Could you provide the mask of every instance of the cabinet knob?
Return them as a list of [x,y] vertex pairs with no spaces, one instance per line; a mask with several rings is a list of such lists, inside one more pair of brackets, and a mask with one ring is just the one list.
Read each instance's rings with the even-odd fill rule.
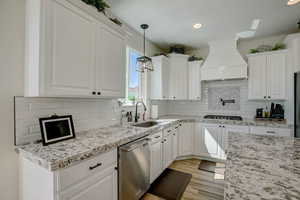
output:
[[98,92],[97,95],[101,95],[101,92]]
[[272,99],[270,98],[272,97],[268,96],[269,99]]
[[266,99],[266,96],[264,96],[264,99]]
[[94,91],[91,93],[94,95],[96,95],[96,92]]

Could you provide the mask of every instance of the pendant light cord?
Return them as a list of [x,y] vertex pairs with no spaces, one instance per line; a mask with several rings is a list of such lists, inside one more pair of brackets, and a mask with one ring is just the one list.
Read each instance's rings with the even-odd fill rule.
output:
[[144,56],[146,56],[145,53],[145,28],[144,31]]

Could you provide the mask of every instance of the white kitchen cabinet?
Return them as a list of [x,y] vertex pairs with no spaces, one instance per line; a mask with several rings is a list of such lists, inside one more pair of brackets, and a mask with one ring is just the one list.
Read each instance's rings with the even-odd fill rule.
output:
[[188,63],[188,72],[189,76],[188,77],[189,85],[188,90],[189,100],[201,100],[201,66],[203,62],[204,61],[194,61]]
[[286,100],[285,84],[286,86],[286,77],[285,73],[286,69],[286,63],[287,51],[285,50],[278,51],[265,53],[254,54],[248,55],[249,70],[249,90],[248,97],[249,99],[258,100],[266,99],[273,100]]
[[111,96],[115,97],[124,96],[123,88],[125,88],[125,53],[124,55],[125,48],[122,37],[119,37],[124,33],[115,34],[108,26],[104,25],[98,26],[103,23],[88,10],[89,6],[84,4],[73,1],[61,0],[26,0],[26,25],[25,88],[25,96],[50,96],[71,97],[75,96],[94,97],[106,97]]
[[151,84],[151,91],[150,98],[153,99],[159,100],[164,99],[169,99],[169,92],[170,72],[170,66],[168,58],[164,56],[155,56],[157,57],[152,57],[152,61],[154,66],[154,71],[150,73],[151,79],[150,78]]
[[97,33],[96,59],[96,91],[101,93],[101,95],[108,97],[125,97],[125,74],[126,68],[125,64],[126,59],[125,55],[126,55],[124,38],[118,32],[114,31],[105,25],[99,23]]
[[201,154],[203,154],[205,156],[213,158],[219,158],[221,146],[223,129],[219,127],[221,126],[220,125],[214,124],[203,124],[201,129],[202,135],[201,150]]
[[171,133],[165,136],[164,137],[162,144],[163,142],[163,169],[166,169],[173,161],[173,152],[172,139],[173,135]]
[[178,130],[179,130],[179,156],[186,156],[191,155],[193,154],[194,146],[193,148],[194,134],[194,123],[181,123],[181,125]]
[[286,77],[286,58],[287,56],[285,51],[284,53],[272,54],[270,54],[267,58],[267,67],[268,65],[267,74],[267,83],[268,85],[267,90],[268,88],[267,94],[268,94],[267,98],[272,99],[285,99],[286,97],[285,89],[286,81],[285,83]]
[[173,148],[172,155],[174,161],[178,156],[179,151],[178,148],[179,142],[178,144],[179,138],[179,133],[178,135],[179,131],[180,125],[176,125],[176,126],[172,131],[172,144]]
[[249,134],[249,130],[250,131],[248,126],[237,126],[218,124],[210,124],[196,123],[195,126],[194,152],[195,155],[200,156],[211,158],[222,159],[226,159],[226,155],[225,153],[228,147],[228,136],[230,132],[235,132]]
[[154,134],[155,135],[151,136],[150,151],[151,156],[150,173],[150,183],[151,183],[162,173],[163,169],[163,149],[162,136],[163,138],[162,132],[158,132],[160,133]]
[[188,55],[178,54],[169,54],[170,73],[169,92],[170,99],[177,100],[187,100],[188,98]]
[[274,136],[291,137],[292,137],[292,130],[289,128],[278,128],[264,127],[255,126],[251,127],[250,128],[250,133],[256,135],[261,135]]
[[110,167],[99,174],[95,175],[89,180],[83,183],[59,193],[59,200],[98,200],[101,195],[101,199],[110,200],[117,200],[118,198],[118,194],[117,187],[118,189],[117,180],[117,172],[114,167]]
[[40,166],[25,158],[20,157],[20,200],[27,200],[40,199],[47,200],[82,200],[86,199],[93,200],[97,200],[101,197],[106,200],[117,200],[118,189],[117,180],[118,182],[117,173],[117,149],[108,152],[82,162],[76,165],[63,169],[55,171],[50,171]]

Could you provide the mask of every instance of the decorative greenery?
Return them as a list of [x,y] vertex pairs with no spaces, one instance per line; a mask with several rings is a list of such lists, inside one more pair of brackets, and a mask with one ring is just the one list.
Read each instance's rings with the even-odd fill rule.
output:
[[198,57],[193,55],[192,57],[191,55],[188,59],[188,61],[200,61],[204,59],[202,57]]
[[110,8],[110,6],[103,0],[81,0],[84,2],[89,5],[94,6],[99,12],[103,12],[105,15],[105,10],[106,8]]
[[286,45],[282,43],[279,43],[275,44],[275,45],[272,50],[273,51],[284,49],[286,48]]
[[254,49],[250,49],[250,54],[265,52],[270,51],[274,51],[281,50],[286,48],[286,45],[282,43],[276,43],[273,47],[268,49],[269,48],[264,48],[266,49],[259,47]]

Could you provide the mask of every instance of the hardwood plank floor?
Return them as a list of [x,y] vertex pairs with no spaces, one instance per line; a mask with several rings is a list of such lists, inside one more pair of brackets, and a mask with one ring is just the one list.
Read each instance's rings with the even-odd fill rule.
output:
[[[188,159],[190,160],[175,161],[169,168],[179,171],[192,174],[192,179],[185,191],[181,200],[222,200],[224,199],[223,195],[224,191],[224,183],[223,176],[208,172],[203,171],[198,169],[199,163],[200,165],[201,160],[193,159]],[[147,193],[141,200],[164,200],[151,194]]]

